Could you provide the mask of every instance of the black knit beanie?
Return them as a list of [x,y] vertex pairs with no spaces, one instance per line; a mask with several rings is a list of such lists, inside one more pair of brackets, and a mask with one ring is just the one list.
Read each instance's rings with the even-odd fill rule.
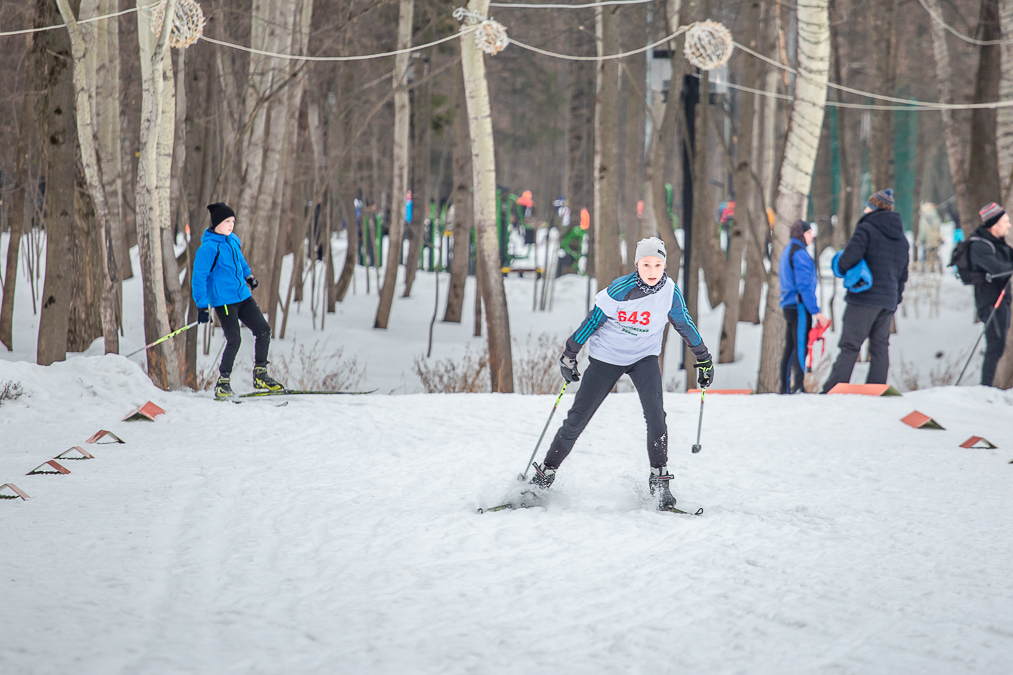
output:
[[211,230],[213,231],[217,226],[219,224],[228,218],[235,218],[235,213],[230,207],[223,203],[215,203],[207,206],[211,219]]
[[790,237],[801,241],[804,240],[804,233],[811,229],[811,225],[809,222],[802,220],[797,220],[790,228]]

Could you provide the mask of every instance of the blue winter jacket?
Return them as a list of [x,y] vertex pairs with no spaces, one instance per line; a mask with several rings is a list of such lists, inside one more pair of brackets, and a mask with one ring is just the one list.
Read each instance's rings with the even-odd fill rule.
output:
[[244,279],[251,274],[251,270],[242,253],[240,239],[234,233],[226,236],[207,230],[202,236],[202,242],[195,255],[192,285],[192,294],[197,307],[201,308],[210,306],[215,307],[239,303],[251,296],[251,291]]
[[797,239],[792,239],[782,252],[779,265],[780,293],[780,307],[784,308],[797,306],[800,297],[809,315],[815,315],[820,311],[816,295],[817,277],[815,264],[809,255],[804,243]]

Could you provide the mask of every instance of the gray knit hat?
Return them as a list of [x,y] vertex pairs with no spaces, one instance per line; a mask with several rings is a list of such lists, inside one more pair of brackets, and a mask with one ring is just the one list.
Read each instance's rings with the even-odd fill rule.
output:
[[636,248],[635,265],[642,258],[650,256],[658,257],[663,261],[667,262],[667,254],[664,242],[660,239],[656,237],[650,237],[639,241]]

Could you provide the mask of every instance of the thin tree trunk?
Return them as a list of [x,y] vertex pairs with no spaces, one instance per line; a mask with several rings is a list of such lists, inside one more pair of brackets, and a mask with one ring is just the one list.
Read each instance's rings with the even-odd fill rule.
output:
[[[425,222],[429,215],[429,199],[428,185],[430,177],[431,143],[431,84],[425,83],[417,95],[420,104],[412,108],[415,130],[414,146],[411,153],[413,168],[411,174],[413,201],[413,217],[409,229],[409,250],[406,262],[406,276],[403,297],[409,297],[415,278],[424,245]],[[424,63],[423,77],[428,76],[429,66],[428,57]],[[437,227],[434,222],[431,227]]]
[[[338,183],[338,196],[346,226],[347,249],[341,274],[336,287],[336,300],[342,303],[352,281],[359,251],[359,226],[354,207],[354,186],[352,178],[353,137],[352,124],[352,106],[346,104],[342,109],[339,123],[331,132],[331,137],[341,140],[341,162]],[[342,101],[350,100],[354,89],[354,67],[345,66],[342,73]],[[362,213],[364,227],[365,209]],[[330,161],[337,161],[336,157]]]
[[[720,247],[719,227],[713,204],[713,194],[710,184],[708,140],[710,135],[712,111],[709,101],[709,72],[701,73],[700,86],[700,97],[697,109],[696,132],[696,148],[700,148],[694,158],[694,189],[696,194],[694,200],[693,230],[695,247],[694,265],[703,269],[709,303],[712,308],[722,304],[724,295],[724,283],[725,259]],[[692,315],[696,317],[696,309],[694,305]],[[694,274],[693,281],[698,278]],[[695,300],[695,292],[691,292]]]
[[[646,60],[641,54],[624,62],[626,90],[624,97],[626,101],[626,128],[625,173],[623,211],[624,236],[627,250],[627,269],[632,272],[635,268],[635,248],[641,237],[641,222],[638,212],[638,202],[642,193],[644,167]],[[624,51],[638,48],[647,42],[647,11],[645,5],[634,5],[626,10],[630,15],[630,33]]]
[[[837,224],[834,234],[834,245],[840,247],[845,246],[851,237],[853,226],[853,187],[851,183],[851,164],[849,160],[850,146],[848,141],[847,108],[839,107],[836,111],[836,115],[840,168],[840,186],[838,198]],[[839,45],[839,31],[831,20],[831,36],[832,58],[835,81],[841,84],[845,84]],[[837,92],[837,101],[841,100],[840,92]]]
[[[955,191],[961,227],[970,232],[977,224],[976,211],[968,185],[968,176],[963,146],[958,125],[952,110],[944,109],[939,112],[942,121],[948,164]],[[954,100],[952,71],[945,29],[937,21],[929,21],[932,34],[936,71],[936,79],[939,90],[939,99],[941,103],[952,104]],[[940,0],[926,0],[927,4],[936,15],[941,15]]]
[[[38,80],[44,73],[46,54],[43,50],[44,41],[37,41],[30,32],[25,36],[26,58],[24,88],[15,161],[15,182],[12,197],[9,240],[3,284],[2,304],[0,304],[0,340],[9,350],[13,351],[13,315],[21,240],[25,230],[25,209],[27,188],[30,174],[28,165],[30,150],[34,138],[36,112],[40,97],[36,94]],[[45,18],[46,13],[38,3],[43,3],[48,7],[48,0],[37,0],[33,21],[36,27],[40,27],[39,20]]]
[[[1003,189],[1000,204],[1008,203],[1013,187],[1013,107],[1006,106],[997,110],[997,151],[1000,182]],[[1013,100],[1013,43],[1009,39],[1013,32],[1013,0],[999,0],[1000,32],[1006,42],[1001,48],[1001,73],[999,87],[999,100]]]
[[[513,393],[513,379],[509,319],[503,278],[500,270],[496,220],[496,179],[492,120],[483,54],[470,33],[461,37],[462,63],[471,137],[474,195],[474,214],[477,237],[478,263],[483,270],[482,287],[486,308],[490,361],[491,388],[493,392]],[[482,16],[488,16],[489,0],[469,0],[468,9]]]
[[[976,209],[1002,197],[996,146],[997,130],[997,114],[995,108],[978,108],[971,111],[971,129],[969,155],[972,159],[968,168],[968,184],[972,209]],[[980,103],[998,100],[1002,54],[1000,45],[979,46],[979,62],[975,80],[974,103]],[[981,0],[978,34],[983,41],[999,39],[999,0]],[[973,218],[971,222],[961,222],[962,227],[969,233],[981,222]]]
[[[619,133],[618,129],[619,85],[619,68],[617,59],[598,61],[596,112],[595,117],[595,147],[594,270],[598,288],[605,288],[622,273],[619,224]],[[598,54],[616,54],[619,50],[617,8],[613,6],[596,8],[596,17]]]
[[775,211],[776,217],[772,239],[771,262],[762,337],[761,357],[757,389],[764,393],[778,391],[780,386],[779,366],[783,344],[784,318],[779,309],[779,259],[784,246],[788,243],[790,225],[794,220],[804,217],[822,126],[829,70],[830,44],[828,0],[798,0],[797,7],[799,34],[798,47],[799,73],[795,81],[795,94],[786,142]]
[[[406,88],[408,71],[409,54],[403,53],[396,56],[393,83],[395,89],[394,102],[395,111],[393,137],[393,178],[391,198],[391,221],[389,225],[389,247],[383,287],[380,291],[380,300],[374,325],[375,328],[387,328],[399,268],[402,255],[406,205],[405,200],[409,174],[409,130],[411,112],[409,94]],[[407,49],[411,44],[414,0],[400,0],[397,49]]]
[[[742,275],[742,260],[747,240],[750,223],[758,219],[760,214],[753,212],[753,170],[754,142],[753,138],[756,101],[755,93],[743,92],[741,99],[740,121],[736,154],[734,181],[736,209],[736,215],[728,231],[727,258],[724,285],[724,301],[725,309],[720,346],[719,363],[730,363],[735,361],[735,347],[740,299],[739,287]],[[754,51],[758,49],[760,21],[760,0],[749,0],[746,10],[746,45]],[[743,84],[747,87],[758,89],[761,74],[757,60],[747,55],[743,62]]]
[[463,71],[459,68],[455,68],[455,88],[457,92],[451,132],[453,136],[453,252],[450,267],[450,280],[444,322],[461,323],[462,317],[465,288],[469,270],[472,221],[472,202],[471,187],[472,175],[470,141],[468,133],[467,105],[463,81]]
[[[897,22],[898,0],[881,0],[869,17],[873,34],[868,46],[873,56],[875,80],[874,92],[890,96],[895,96],[897,61]],[[872,118],[870,164],[872,189],[874,192],[894,185],[894,153],[893,110],[872,110]]]

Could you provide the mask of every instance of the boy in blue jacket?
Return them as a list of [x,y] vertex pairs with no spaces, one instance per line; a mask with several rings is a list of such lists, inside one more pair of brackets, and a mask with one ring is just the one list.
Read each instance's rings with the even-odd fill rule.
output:
[[253,378],[253,388],[277,391],[285,387],[267,374],[271,329],[252,294],[258,283],[242,253],[240,240],[233,232],[235,221],[235,212],[223,202],[208,205],[212,225],[202,236],[202,242],[195,255],[192,285],[193,298],[199,310],[198,323],[210,322],[210,308],[214,307],[227,340],[220,366],[220,376],[215,387],[215,400],[227,400],[234,395],[230,382],[231,373],[241,342],[240,321],[252,331],[256,339]]
[[[817,278],[815,265],[807,251],[807,246],[813,243],[815,235],[809,222],[798,220],[790,227],[790,242],[783,250],[779,264],[780,294],[780,306],[784,314],[786,323],[785,344],[781,364],[781,394],[790,394],[803,389],[804,369],[809,332],[813,317],[822,325],[829,323],[829,319],[821,313],[816,296]],[[793,385],[792,374],[796,376]]]

